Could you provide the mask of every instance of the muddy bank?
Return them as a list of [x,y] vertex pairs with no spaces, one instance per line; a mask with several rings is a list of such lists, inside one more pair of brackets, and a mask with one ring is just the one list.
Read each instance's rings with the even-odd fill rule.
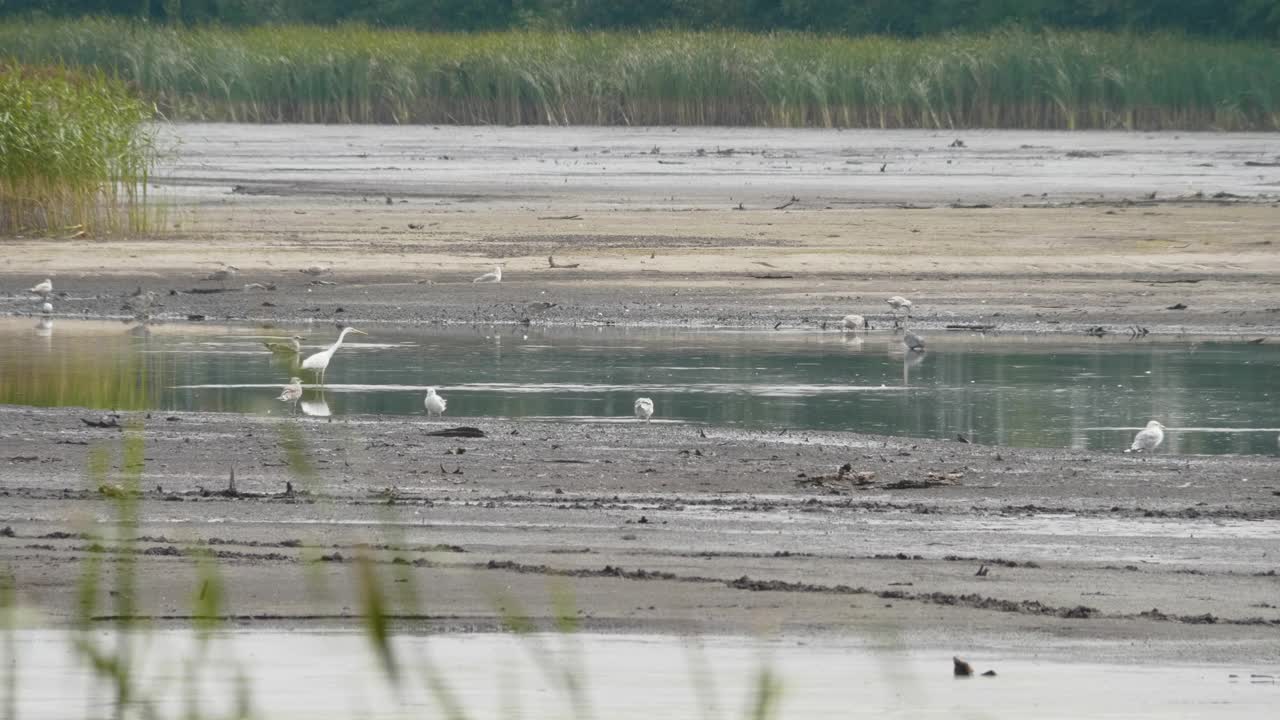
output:
[[[1156,332],[1276,334],[1280,329],[1280,257],[1273,245],[1280,215],[1269,135],[966,132],[960,145],[951,133],[733,129],[299,127],[183,124],[172,127],[174,150],[158,171],[155,196],[176,202],[153,239],[9,238],[0,271],[0,313],[25,313],[36,308],[24,290],[47,276],[70,296],[55,298],[55,314],[97,317],[122,315],[119,296],[140,286],[163,295],[159,319],[244,319],[264,323],[311,320],[475,323],[525,319],[521,307],[537,301],[557,304],[537,322],[817,328],[851,312],[889,323],[886,297],[903,294],[916,302],[914,324],[930,330],[961,323],[1012,331],[1125,331],[1136,324]],[[506,271],[501,285],[470,284],[497,263]],[[224,284],[203,279],[228,262],[242,271]],[[333,273],[311,277],[298,271],[315,265]]]
[[[549,623],[555,587],[570,588],[582,620],[598,630],[749,632],[765,627],[798,634],[852,627],[907,630],[922,623],[964,636],[1059,634],[1094,638],[1201,639],[1176,651],[1186,658],[1263,657],[1280,628],[1274,597],[1280,492],[1271,458],[1134,457],[1116,453],[1016,449],[838,433],[748,433],[670,424],[597,425],[459,418],[436,422],[359,417],[325,421],[206,414],[124,417],[144,424],[138,526],[122,551],[108,541],[124,486],[120,429],[87,427],[100,412],[5,407],[0,438],[3,548],[24,600],[61,622],[70,619],[83,562],[101,546],[108,558],[135,557],[143,588],[138,613],[178,621],[188,618],[197,558],[212,552],[227,583],[229,619],[287,625],[349,623],[357,610],[353,560],[372,556],[388,578],[399,575],[425,591],[422,604],[396,610],[404,627],[492,628],[502,624],[504,598],[515,598],[530,615]],[[427,433],[457,425],[480,427],[484,438],[442,438]],[[89,457],[103,448],[111,459],[105,476],[89,477]],[[112,615],[110,597],[102,595],[99,615]],[[318,575],[328,591],[313,592]]]

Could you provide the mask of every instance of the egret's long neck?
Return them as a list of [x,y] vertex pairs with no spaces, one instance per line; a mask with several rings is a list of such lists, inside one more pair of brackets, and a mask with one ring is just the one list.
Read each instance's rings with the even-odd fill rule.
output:
[[352,328],[349,327],[342,330],[338,339],[332,347],[331,352],[336,350],[341,346],[345,339],[348,333],[352,331]]

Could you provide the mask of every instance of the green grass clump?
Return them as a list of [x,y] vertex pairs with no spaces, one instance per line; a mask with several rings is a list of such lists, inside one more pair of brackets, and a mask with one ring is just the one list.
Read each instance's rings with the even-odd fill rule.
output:
[[1178,36],[1013,30],[918,39],[712,32],[581,33],[516,31],[478,34],[450,34],[344,27],[180,28],[89,19],[0,24],[0,45],[25,62],[95,67],[134,83],[170,117],[192,120],[264,122],[653,125],[657,124],[901,128],[1064,128],[1280,130],[1280,55],[1265,43],[1199,40]]
[[98,70],[81,71],[58,66],[32,66],[12,62],[0,65],[0,195],[0,232],[85,232],[91,234],[146,230],[149,222],[146,185],[156,156],[150,123],[155,109],[133,95],[123,81]]

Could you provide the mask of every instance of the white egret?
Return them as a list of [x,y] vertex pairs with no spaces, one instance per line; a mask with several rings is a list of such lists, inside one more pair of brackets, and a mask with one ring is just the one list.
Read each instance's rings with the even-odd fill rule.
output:
[[342,344],[348,333],[367,334],[352,327],[348,326],[343,328],[336,342],[325,350],[307,357],[301,364],[302,369],[317,371],[320,384],[324,383],[325,372],[330,361],[334,354]]
[[925,340],[909,330],[904,334],[903,341],[904,346],[910,351],[920,353],[925,352]]
[[292,377],[289,384],[284,387],[280,396],[276,398],[279,401],[292,403],[294,412],[296,415],[298,402],[301,398],[303,394],[302,380],[297,377]]
[[43,282],[39,283],[33,287],[28,291],[43,298],[47,298],[48,295],[52,293],[53,289],[51,279],[46,278]]
[[437,393],[435,387],[428,387],[426,393],[424,400],[424,406],[429,418],[433,415],[442,415],[445,411],[447,403],[445,399]]
[[854,314],[848,314],[842,320],[843,330],[849,332],[857,332],[862,329],[867,329],[869,326],[866,320],[862,315]]
[[911,315],[912,302],[909,300],[901,296],[894,296],[889,298],[886,302],[896,314],[899,310],[905,310],[908,317],[912,316]]
[[1145,428],[1137,433],[1130,448],[1124,452],[1144,452],[1153,451],[1163,442],[1164,436],[1164,427],[1158,420],[1150,420]]
[[649,398],[643,397],[635,400],[634,407],[634,412],[637,419],[649,422],[654,412],[654,402]]
[[275,354],[291,354],[295,355],[301,353],[301,346],[300,341],[304,339],[304,336],[295,335],[287,338],[280,338],[281,342],[273,341],[263,341],[263,344],[267,350]]
[[500,266],[495,266],[493,271],[485,274],[473,279],[473,283],[491,282],[498,283],[502,281],[502,270]]
[[51,303],[46,301],[42,304],[41,308],[41,312],[46,315],[53,313],[53,307]]

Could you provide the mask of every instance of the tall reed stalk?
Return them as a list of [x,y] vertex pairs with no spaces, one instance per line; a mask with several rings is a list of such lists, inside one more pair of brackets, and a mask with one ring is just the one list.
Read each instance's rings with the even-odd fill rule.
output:
[[90,234],[148,230],[153,216],[148,211],[147,184],[156,153],[150,124],[154,109],[133,95],[123,81],[98,70],[74,70],[55,65],[42,67],[0,62],[0,232],[85,232]]
[[1280,130],[1280,54],[1266,44],[1083,32],[1043,33],[1021,30],[909,40],[879,37],[839,38],[799,34],[764,35],[728,32],[434,34],[349,27],[179,28],[92,19],[0,24],[0,45],[23,61],[97,67],[137,85],[170,117],[193,120],[334,123],[586,124],[672,124],[903,128],[979,127]]

